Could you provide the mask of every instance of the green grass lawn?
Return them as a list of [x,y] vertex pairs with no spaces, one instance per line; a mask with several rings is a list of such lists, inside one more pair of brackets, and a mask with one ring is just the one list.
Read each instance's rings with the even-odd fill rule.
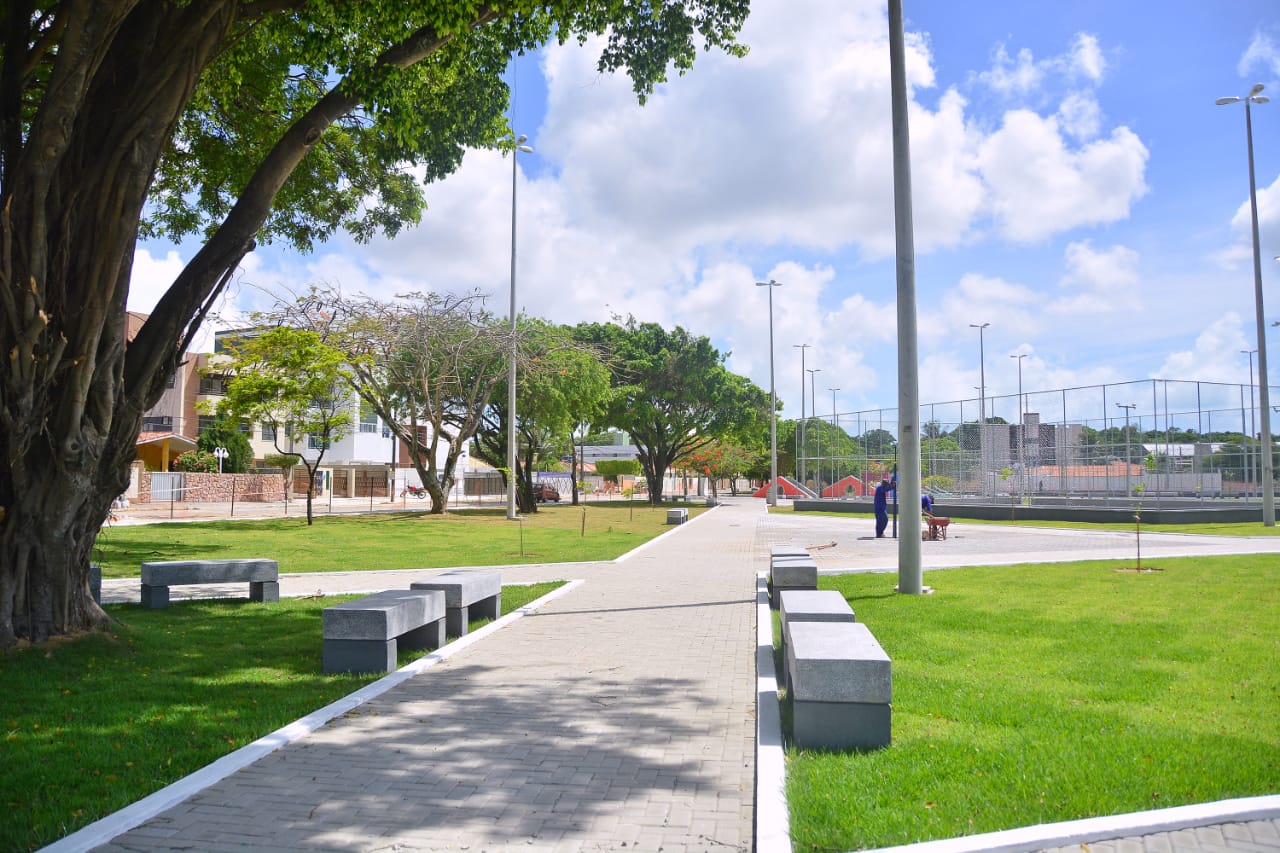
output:
[[[616,501],[575,507],[567,504],[544,507],[520,522],[507,520],[504,509],[467,510],[434,516],[424,513],[389,513],[352,516],[317,517],[312,527],[301,518],[154,524],[105,528],[97,539],[93,560],[103,566],[103,577],[138,577],[142,561],[260,557],[277,560],[281,572],[314,572],[611,560],[666,531],[666,505],[655,507],[643,502]],[[703,507],[689,506],[691,518],[707,510]]]
[[892,845],[1071,819],[1280,792],[1280,557],[1266,556],[1160,559],[1161,571],[1141,574],[1117,572],[1117,561],[961,569],[929,573],[936,595],[912,597],[893,594],[890,575],[823,576],[819,586],[842,592],[893,660],[893,746],[870,754],[789,751],[787,788],[795,850],[833,851]]
[[[146,610],[137,604],[105,608],[119,622],[112,631],[0,654],[0,735],[0,850],[28,850],[48,844],[375,680],[378,676],[324,675],[321,671],[321,611],[354,595],[260,603],[220,600],[178,601],[161,610]],[[560,586],[562,582],[503,587],[503,613],[510,612]],[[427,652],[402,653],[401,666]]]

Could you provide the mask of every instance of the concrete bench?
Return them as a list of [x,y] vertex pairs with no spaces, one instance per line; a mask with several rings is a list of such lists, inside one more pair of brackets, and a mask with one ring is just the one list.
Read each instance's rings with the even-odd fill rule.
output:
[[411,590],[438,590],[445,593],[446,616],[446,629],[448,636],[459,637],[467,635],[470,617],[496,619],[501,616],[501,574],[497,572],[459,573],[444,573],[425,581],[410,583]]
[[[843,595],[833,590],[802,590],[790,589],[780,591],[781,646],[785,661],[785,651],[789,641],[790,624],[802,622],[856,622],[856,616]],[[784,666],[784,676],[787,688],[790,693],[789,671]]]
[[817,590],[817,566],[813,558],[806,556],[784,556],[772,557],[769,581],[770,604],[773,609],[779,608],[778,594],[784,590]]
[[169,605],[169,586],[180,585],[249,582],[250,600],[263,602],[279,600],[278,561],[259,558],[237,559],[147,562],[141,563],[141,602],[144,607],[155,609]]
[[688,518],[688,508],[671,508],[667,510],[666,524],[671,525],[673,524],[678,525],[687,522]]
[[844,749],[877,749],[891,743],[891,661],[865,624],[854,622],[796,622],[789,626],[786,663],[790,699],[793,704],[793,738],[797,746],[809,748]]
[[322,614],[323,668],[324,673],[360,673],[389,672],[397,669],[398,649],[437,649],[445,643],[446,593],[438,590],[386,590],[324,609]]

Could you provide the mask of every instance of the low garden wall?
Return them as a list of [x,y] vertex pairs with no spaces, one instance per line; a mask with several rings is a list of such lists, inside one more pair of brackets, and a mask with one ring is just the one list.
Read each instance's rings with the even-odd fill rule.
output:
[[[208,502],[229,502],[233,500],[251,502],[284,501],[284,481],[280,474],[215,474],[186,472],[181,475],[182,483],[177,500],[187,502],[199,501]],[[138,479],[138,492],[135,500],[145,503],[150,502],[152,493],[152,472],[140,471]]]

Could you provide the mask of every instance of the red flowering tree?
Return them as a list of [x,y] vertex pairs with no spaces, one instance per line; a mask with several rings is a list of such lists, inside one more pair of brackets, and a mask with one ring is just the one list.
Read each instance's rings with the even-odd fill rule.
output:
[[677,460],[676,467],[695,471],[710,480],[713,496],[717,494],[717,480],[728,478],[732,494],[736,495],[736,478],[759,462],[760,454],[732,442],[717,439],[689,453]]

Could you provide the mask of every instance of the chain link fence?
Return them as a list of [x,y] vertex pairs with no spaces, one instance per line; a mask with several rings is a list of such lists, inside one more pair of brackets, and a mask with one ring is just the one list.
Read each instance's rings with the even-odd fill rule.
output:
[[[1256,386],[1173,380],[1143,380],[923,404],[921,408],[921,463],[925,490],[939,497],[1014,500],[1022,503],[1105,502],[1111,499],[1197,500],[1260,497],[1263,442],[1259,440]],[[796,478],[825,498],[861,495],[897,464],[897,409],[874,409],[806,419],[797,429],[794,451]]]

